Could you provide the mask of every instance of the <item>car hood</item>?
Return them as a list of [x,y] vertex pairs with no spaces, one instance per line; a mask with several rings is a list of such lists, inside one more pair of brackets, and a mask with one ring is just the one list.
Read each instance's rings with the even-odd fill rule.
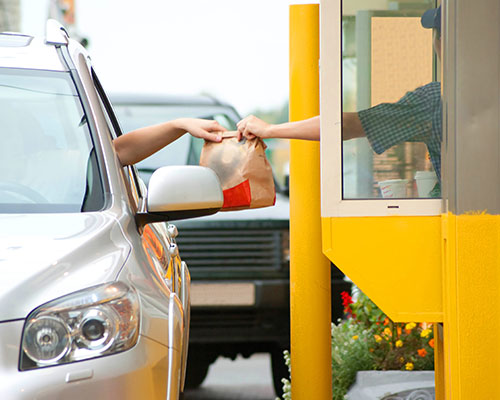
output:
[[130,251],[130,247],[124,236],[114,215],[101,212],[97,213],[63,214],[46,214],[0,215],[0,321],[24,318],[35,308],[53,299],[78,290],[115,279],[119,269],[124,263]]

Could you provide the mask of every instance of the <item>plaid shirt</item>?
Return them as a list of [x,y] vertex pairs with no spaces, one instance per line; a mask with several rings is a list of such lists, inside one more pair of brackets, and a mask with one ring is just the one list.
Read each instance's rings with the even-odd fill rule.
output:
[[368,109],[359,111],[358,114],[367,137],[374,151],[379,155],[391,147],[402,142],[424,142],[427,146],[431,160],[439,180],[441,175],[441,155],[442,121],[441,87],[439,82],[432,82],[407,93],[397,103],[383,103]]

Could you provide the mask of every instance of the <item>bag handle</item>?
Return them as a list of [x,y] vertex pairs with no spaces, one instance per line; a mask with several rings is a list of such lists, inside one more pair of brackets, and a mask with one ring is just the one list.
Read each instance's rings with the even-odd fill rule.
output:
[[231,138],[239,136],[237,131],[225,131],[224,133],[223,131],[221,137],[224,138]]

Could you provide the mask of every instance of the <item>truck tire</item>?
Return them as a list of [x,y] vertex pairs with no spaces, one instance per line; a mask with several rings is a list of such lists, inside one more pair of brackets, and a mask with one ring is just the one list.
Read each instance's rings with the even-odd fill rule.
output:
[[285,363],[285,361],[283,353],[284,349],[277,345],[270,353],[271,357],[271,361],[273,384],[276,396],[281,397],[283,396],[283,386],[282,379],[284,378],[289,379],[289,372],[288,367]]
[[204,346],[190,345],[189,347],[187,365],[186,373],[185,388],[192,389],[199,387],[203,382],[207,375],[209,367],[213,361],[215,361],[216,356],[207,351],[205,351]]
[[193,389],[199,387],[203,382],[207,375],[210,364],[209,362],[199,360],[191,363],[187,366],[185,386],[188,389]]

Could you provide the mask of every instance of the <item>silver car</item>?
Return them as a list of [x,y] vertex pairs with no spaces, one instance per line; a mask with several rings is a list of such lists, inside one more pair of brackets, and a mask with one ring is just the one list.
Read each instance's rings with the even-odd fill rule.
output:
[[190,276],[186,264],[181,261],[175,240],[177,227],[163,222],[214,213],[222,206],[222,193],[218,179],[212,171],[201,167],[187,166],[161,168],[152,175],[148,189],[137,174],[135,168],[121,166],[113,148],[113,138],[120,134],[118,125],[86,52],[79,44],[69,39],[63,28],[54,21],[49,21],[45,39],[5,32],[0,37],[0,272],[0,399],[177,399],[182,391],[186,367],[190,304]]

